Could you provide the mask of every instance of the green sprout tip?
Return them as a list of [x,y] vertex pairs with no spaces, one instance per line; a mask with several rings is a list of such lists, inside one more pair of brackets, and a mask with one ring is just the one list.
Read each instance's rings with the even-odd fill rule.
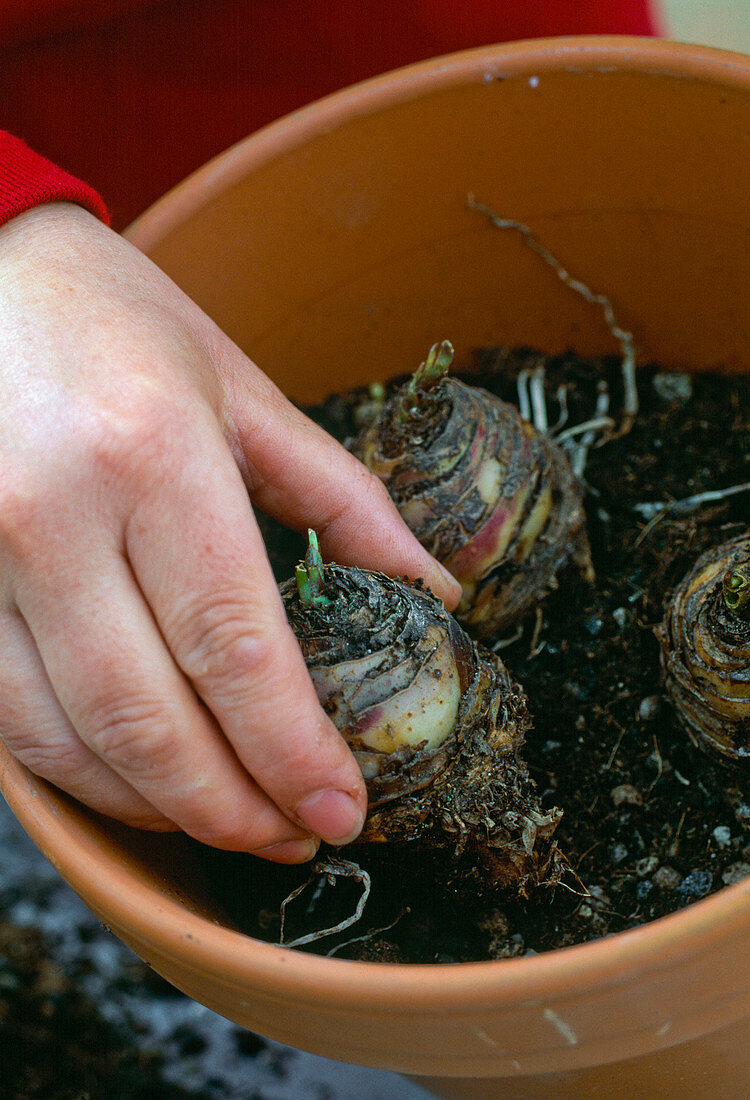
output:
[[419,395],[432,388],[446,375],[453,360],[454,350],[451,343],[446,340],[432,345],[425,360],[417,369],[403,390],[397,413],[398,420],[403,424],[420,414]]
[[435,344],[431,347],[425,360],[416,370],[407,387],[409,391],[413,393],[437,382],[446,375],[453,360],[454,352],[453,345],[449,341],[445,340]]
[[750,618],[750,566],[741,565],[727,571],[723,578],[723,596],[725,604],[729,611],[740,618],[746,619]]
[[323,563],[319,548],[316,532],[308,528],[308,547],[303,562],[297,565],[295,571],[295,576],[300,602],[303,607],[322,607],[328,605],[329,599],[323,594],[324,576]]

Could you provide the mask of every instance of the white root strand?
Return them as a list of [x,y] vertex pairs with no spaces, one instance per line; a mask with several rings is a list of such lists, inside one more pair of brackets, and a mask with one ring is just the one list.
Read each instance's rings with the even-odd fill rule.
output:
[[719,502],[729,497],[742,493],[750,492],[750,481],[718,490],[710,490],[678,500],[636,503],[631,506],[631,510],[645,520],[650,520],[663,513],[674,515],[686,515],[698,510],[703,504]]
[[[318,861],[312,866],[312,875],[305,882],[290,893],[282,902],[280,908],[281,923],[279,945],[289,948],[299,947],[344,930],[358,921],[363,914],[371,889],[371,880],[369,874],[354,862],[342,859],[331,858]],[[302,893],[318,875],[326,875],[332,882],[338,876],[353,877],[362,884],[363,891],[358,901],[354,914],[334,926],[309,933],[292,940],[285,940],[285,918],[287,905]]]

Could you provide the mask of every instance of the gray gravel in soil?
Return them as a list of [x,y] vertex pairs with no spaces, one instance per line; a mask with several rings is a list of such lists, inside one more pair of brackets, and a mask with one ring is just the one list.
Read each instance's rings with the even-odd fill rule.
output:
[[[19,930],[36,929],[42,936],[46,963],[52,971],[61,972],[81,999],[90,1003],[103,1028],[112,1024],[127,1051],[130,1045],[135,1056],[153,1057],[149,1070],[149,1088],[158,1088],[160,1079],[201,1100],[366,1100],[430,1100],[431,1094],[394,1074],[341,1064],[254,1036],[174,990],[145,966],[127,947],[106,931],[55,871],[23,831],[4,801],[0,798],[0,918]],[[2,1073],[3,1051],[18,1040],[17,1020],[9,1021],[8,1002],[15,1005],[13,985],[19,978],[0,948],[0,1099],[25,1100],[30,1093],[16,1085],[10,1093],[6,1073]],[[97,1100],[90,1075],[84,1083],[71,1080],[70,1067],[61,1063],[59,1089],[54,1096]],[[58,1046],[54,1028],[65,1029],[67,1018],[63,1012],[39,1024],[51,1048]],[[102,1081],[112,1096],[111,1077],[102,1068]]]

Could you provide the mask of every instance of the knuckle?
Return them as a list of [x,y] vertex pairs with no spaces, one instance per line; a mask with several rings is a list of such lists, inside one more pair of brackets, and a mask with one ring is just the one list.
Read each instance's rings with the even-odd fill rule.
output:
[[175,403],[159,382],[151,386],[140,380],[138,385],[127,388],[125,394],[121,394],[117,403],[98,408],[91,413],[86,432],[87,466],[106,475],[127,476],[147,468],[150,472],[161,467],[179,433],[180,415]]
[[392,512],[395,507],[386,487],[379,477],[356,460],[352,468],[352,475],[348,482],[348,487],[346,493],[341,494],[337,505],[330,513],[329,527],[334,527],[346,521],[353,507],[358,511],[378,515],[382,512]]
[[6,470],[0,478],[0,547],[15,558],[25,557],[38,543],[39,532],[42,527],[47,509],[43,491],[18,475],[14,477]]
[[185,674],[196,684],[210,684],[213,691],[235,692],[242,683],[267,677],[275,665],[275,642],[270,632],[250,620],[248,609],[230,600],[213,602],[211,606],[200,610],[194,609],[182,632],[184,640],[178,647],[180,651],[178,658]]
[[81,723],[80,735],[93,751],[118,771],[136,777],[158,773],[168,774],[173,769],[179,750],[179,741],[174,724],[164,709],[151,699],[136,699],[132,697],[113,700],[95,707],[91,715]]
[[379,508],[387,508],[390,512],[394,507],[393,502],[384,482],[373,472],[363,467],[363,483],[362,488],[366,496]]
[[55,737],[47,731],[35,729],[29,730],[16,725],[6,725],[5,721],[0,721],[0,738],[10,753],[34,774],[53,782],[64,783],[66,778],[77,774],[81,766],[81,746],[71,737]]

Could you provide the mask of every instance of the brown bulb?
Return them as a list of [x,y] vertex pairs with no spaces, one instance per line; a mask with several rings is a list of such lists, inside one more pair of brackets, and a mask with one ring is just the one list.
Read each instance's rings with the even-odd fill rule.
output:
[[414,377],[388,401],[376,418],[350,447],[354,454],[383,481],[403,518],[419,540],[462,584],[463,596],[455,616],[478,637],[490,638],[514,624],[556,585],[559,570],[573,559],[587,576],[592,576],[581,489],[564,452],[522,418],[516,408],[480,388],[467,385],[446,375],[453,351],[447,342],[434,346]]
[[667,606],[663,623],[657,632],[661,646],[666,688],[681,722],[695,743],[737,763],[750,761],[750,534],[744,534],[704,553],[676,588]]
[[322,705],[347,741],[360,765],[370,797],[370,809],[359,843],[407,843],[475,853],[489,880],[521,891],[558,873],[561,859],[551,838],[561,815],[557,810],[544,811],[520,752],[530,723],[525,696],[498,657],[473,642],[430,590],[360,569],[323,563],[308,551],[305,564],[280,588],[285,607]]

